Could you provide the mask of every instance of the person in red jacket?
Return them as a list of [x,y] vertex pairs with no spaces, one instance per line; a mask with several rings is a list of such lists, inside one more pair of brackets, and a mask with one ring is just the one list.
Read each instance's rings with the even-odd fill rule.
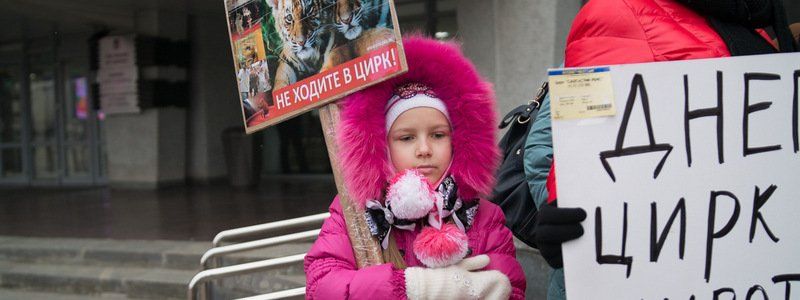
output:
[[[574,20],[567,41],[565,53],[565,67],[583,67],[604,65],[684,60],[798,51],[797,43],[788,28],[785,12],[780,0],[591,0],[583,7]],[[547,184],[548,192],[548,203],[539,210],[534,228],[534,238],[544,259],[557,270],[551,277],[548,299],[565,299],[561,251],[561,243],[580,237],[584,233],[580,224],[585,218],[585,211],[579,208],[561,208],[556,206],[555,172],[552,166]],[[777,46],[771,43],[769,38],[761,28],[771,27],[776,35]]]

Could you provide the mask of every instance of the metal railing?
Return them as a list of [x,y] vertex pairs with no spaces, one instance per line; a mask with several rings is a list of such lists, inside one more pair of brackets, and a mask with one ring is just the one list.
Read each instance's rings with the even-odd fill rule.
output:
[[[213,280],[234,276],[248,274],[287,266],[304,261],[305,253],[253,262],[221,267],[218,261],[222,256],[245,251],[254,250],[281,244],[312,239],[318,237],[320,229],[311,230],[274,237],[221,246],[223,242],[255,235],[264,235],[274,231],[319,224],[331,214],[324,213],[314,215],[222,231],[216,235],[212,243],[212,248],[204,253],[201,259],[202,271],[195,275],[188,284],[187,298],[191,300],[200,299],[206,299],[212,292],[208,283]],[[305,287],[297,288],[244,298],[250,300],[281,299],[305,294]]]
[[222,231],[215,236],[212,243],[212,247],[217,247],[223,242],[228,240],[250,236],[258,234],[264,234],[271,231],[316,224],[321,222],[330,216],[330,213],[323,213],[319,214],[291,219],[256,225],[244,227]]
[[300,296],[305,294],[305,287],[300,287],[302,288],[298,288],[282,291],[276,292],[268,294],[260,295],[244,298],[238,300],[269,300],[282,299],[290,297]]
[[210,268],[219,266],[219,264],[214,265],[210,265],[212,259],[225,255],[268,247],[286,243],[312,239],[319,235],[320,231],[321,230],[317,229],[270,238],[269,238],[229,245],[216,247],[205,252],[201,258],[201,264],[204,270]]

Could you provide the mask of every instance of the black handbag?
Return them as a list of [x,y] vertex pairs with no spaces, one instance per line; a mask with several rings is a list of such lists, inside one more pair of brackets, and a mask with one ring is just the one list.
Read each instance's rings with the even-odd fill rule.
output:
[[496,174],[497,183],[493,191],[490,201],[500,206],[506,216],[506,225],[518,239],[530,246],[535,247],[533,240],[533,227],[537,208],[531,195],[525,174],[523,160],[526,140],[533,122],[537,116],[541,102],[548,92],[548,84],[546,81],[539,89],[535,98],[526,105],[522,105],[509,112],[501,121],[499,128],[502,129],[511,126],[502,138],[499,144],[502,154],[502,162]]

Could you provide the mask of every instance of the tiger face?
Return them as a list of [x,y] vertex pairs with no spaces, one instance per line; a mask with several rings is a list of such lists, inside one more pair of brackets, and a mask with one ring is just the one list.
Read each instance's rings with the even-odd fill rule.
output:
[[289,47],[292,52],[299,58],[303,60],[309,60],[319,55],[318,47],[320,43],[320,36],[323,32],[323,0],[266,0],[275,15],[276,24],[275,22],[276,30],[279,32],[284,43],[284,47]]
[[348,40],[352,40],[358,37],[361,33],[363,29],[362,23],[362,19],[364,15],[361,0],[336,0],[335,7],[335,13],[334,24],[338,31],[342,33]]

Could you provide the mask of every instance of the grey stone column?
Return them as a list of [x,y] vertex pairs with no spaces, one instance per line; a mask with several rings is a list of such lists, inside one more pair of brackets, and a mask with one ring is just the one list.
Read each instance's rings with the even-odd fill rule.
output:
[[[526,103],[531,99],[546,76],[547,68],[559,66],[563,58],[566,38],[573,19],[581,6],[582,0],[459,0],[457,8],[458,32],[465,54],[475,63],[481,74],[494,84],[498,100],[498,109],[501,117],[516,106]],[[517,258],[521,263],[526,276],[527,286],[526,299],[546,299],[550,269],[537,250],[516,241],[517,249]]]
[[[173,107],[146,108],[139,114],[109,115],[105,121],[104,130],[108,152],[108,178],[111,186],[120,187],[149,188],[184,183],[186,178],[186,109]],[[187,39],[187,15],[182,12],[171,12],[153,9],[135,12],[135,33],[148,36],[163,37],[175,40]],[[154,69],[144,74],[140,71],[140,77],[170,78],[170,70]]]
[[545,77],[547,68],[558,66],[563,59],[564,44],[572,21],[581,5],[581,0],[459,0],[457,8],[458,29],[464,52],[477,66],[482,75],[495,84],[495,89],[498,99],[498,110],[502,114],[531,99]]
[[239,101],[233,61],[224,12],[222,8],[212,13],[202,13],[189,17],[192,55],[190,79],[191,99],[188,113],[187,144],[187,175],[191,181],[206,182],[224,178],[226,174],[225,158],[223,154],[222,131],[229,126],[242,126],[243,120],[241,108]]

